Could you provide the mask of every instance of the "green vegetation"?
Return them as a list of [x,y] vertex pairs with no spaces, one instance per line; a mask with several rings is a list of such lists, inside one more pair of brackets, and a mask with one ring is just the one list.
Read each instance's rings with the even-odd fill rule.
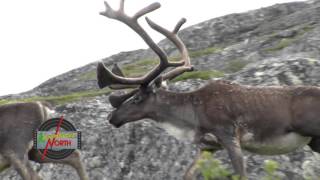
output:
[[211,47],[204,49],[195,51],[191,51],[189,54],[190,57],[193,58],[200,57],[216,53],[220,52],[224,49],[217,47]]
[[283,49],[287,47],[295,41],[298,39],[295,38],[285,38],[281,39],[279,43],[272,47],[265,49],[267,52],[278,51]]
[[[201,154],[201,159],[196,163],[197,167],[200,171],[205,180],[224,179],[230,179],[230,176],[232,180],[238,180],[241,178],[240,177],[236,175],[232,175],[232,173],[222,166],[221,161],[214,159],[211,152],[206,151]],[[277,169],[278,171],[279,164],[276,162],[271,160],[267,160],[264,165],[264,170],[266,174],[267,175],[263,177],[263,180],[280,180],[280,179],[276,174]]]
[[239,71],[243,69],[248,63],[248,62],[241,59],[237,59],[239,60],[234,60],[229,62],[227,66],[224,70],[226,72],[230,73],[234,73]]
[[96,70],[92,70],[94,71],[90,71],[82,74],[78,77],[80,81],[91,80],[96,79]]
[[224,73],[220,71],[210,70],[206,71],[198,71],[186,72],[179,76],[174,79],[173,78],[173,82],[182,81],[182,80],[191,79],[198,79],[207,80],[211,78],[223,77],[224,75]]
[[[204,56],[220,52],[224,49],[217,47],[210,47],[208,48],[195,51],[190,51],[189,54],[190,58],[195,58]],[[180,57],[169,57],[169,60],[172,61],[176,61],[180,60]]]
[[[275,46],[268,48],[265,49],[266,52],[272,52],[281,50],[287,47],[291,44],[295,42],[301,38],[303,34],[310,31],[314,29],[314,26],[312,26],[309,24],[306,25],[298,30],[298,32],[292,37],[286,38],[282,38]],[[269,36],[269,38],[273,38],[278,34],[273,33],[273,34]]]
[[93,97],[101,95],[110,93],[112,91],[109,89],[102,89],[104,90],[88,91],[79,92],[71,93],[66,95],[56,96],[46,96],[44,97],[40,96],[36,96],[28,98],[20,99],[1,100],[0,101],[0,105],[19,102],[24,102],[43,101],[47,101],[56,104],[64,104],[68,102],[76,101],[84,98]]
[[5,170],[11,166],[8,164],[2,163],[4,164],[0,165],[0,173],[4,171]]
[[232,180],[238,180],[239,178],[239,176],[232,176],[231,172],[221,165],[221,161],[214,159],[211,152],[206,151],[201,154],[201,159],[197,161],[196,167],[197,166],[205,180],[222,179],[226,179],[231,176],[232,178]]
[[131,64],[124,65],[122,68],[123,72],[126,76],[134,77],[136,76],[140,76],[147,72],[147,71],[151,69],[158,64],[158,60],[156,59],[144,59],[134,62]]
[[277,175],[276,174],[277,169],[278,171],[279,165],[276,161],[270,160],[266,160],[264,164],[264,171],[265,171],[267,175],[264,178],[263,176],[263,180],[280,180],[280,177]]
[[314,26],[313,26],[309,24],[305,26],[301,29],[305,32],[302,33],[307,32],[308,32],[314,29],[316,27]]
[[[213,156],[211,152],[206,151],[201,154],[201,158],[198,160],[196,165],[201,174],[204,178],[206,180],[213,180],[217,179],[222,180],[226,179],[239,180],[239,176],[232,175],[232,173],[225,168],[221,163],[222,162],[218,160],[213,158]],[[279,163],[275,161],[271,160],[266,160],[264,163],[263,168],[266,175],[261,179],[264,180],[281,180],[280,176],[276,173],[279,169]],[[304,178],[304,180],[308,180],[312,178]]]

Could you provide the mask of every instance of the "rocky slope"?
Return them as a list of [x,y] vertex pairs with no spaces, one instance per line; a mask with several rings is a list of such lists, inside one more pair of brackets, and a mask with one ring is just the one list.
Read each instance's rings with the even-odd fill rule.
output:
[[[189,142],[181,142],[170,136],[150,120],[143,120],[139,122],[126,125],[118,129],[111,126],[106,120],[107,115],[112,109],[108,101],[108,95],[104,95],[98,97],[61,105],[56,107],[57,116],[63,115],[82,131],[83,139],[83,146],[82,153],[90,178],[99,180],[152,179],[158,180],[169,179],[180,179],[187,168],[192,163],[192,159],[197,152],[197,148]],[[264,61],[253,66],[249,66],[238,73],[231,75],[224,79],[231,80],[235,80],[248,85],[262,84],[264,85],[307,84],[320,85],[320,60],[304,58],[297,58],[295,59],[272,59]],[[272,159],[280,163],[280,167],[278,174],[283,180],[300,180],[306,177],[311,177],[312,180],[319,178],[320,170],[320,155],[311,151],[308,147],[286,155],[276,156],[268,156],[254,155],[250,153],[244,153],[248,164],[248,170],[250,179],[260,179],[266,174],[263,170],[263,164],[265,160]],[[42,165],[34,164],[39,173],[46,179],[77,179],[75,172],[69,167],[61,165]],[[198,88],[207,82],[200,80],[189,80],[169,85],[173,91],[189,91]],[[216,153],[215,157],[223,162],[225,166],[231,169],[229,160],[225,150]],[[16,174],[12,169],[0,174],[0,179],[17,179]]]
[[[270,7],[239,14],[233,14],[203,22],[187,28],[180,33],[180,35],[190,50],[193,58],[192,62],[198,70],[216,69],[224,73],[223,79],[230,80],[243,84],[252,85],[313,85],[320,86],[320,24],[320,1],[308,1],[275,5]],[[170,136],[151,121],[145,120],[116,129],[111,126],[106,120],[107,115],[112,109],[108,101],[108,94],[91,98],[56,106],[57,116],[62,114],[83,132],[83,158],[91,179],[103,180],[142,179],[153,179],[157,180],[168,179],[182,179],[183,174],[197,152],[197,148],[189,142],[181,142]],[[306,147],[288,155],[274,156],[262,156],[246,153],[249,175],[250,179],[261,179],[265,174],[262,167],[263,162],[267,159],[273,159],[280,163],[279,175],[282,179],[291,180],[298,180],[308,177],[313,180],[319,179],[320,173],[320,155],[312,152]],[[53,78],[30,91],[19,95],[13,95],[2,98],[23,98],[33,96],[61,95],[76,92],[97,89],[94,71],[96,67],[96,62]],[[78,179],[75,173],[70,167],[59,165],[44,165],[34,164],[34,166],[45,179]],[[154,54],[149,50],[138,50],[130,52],[125,52],[103,59],[108,66],[118,61],[123,67],[130,63],[154,58]],[[203,80],[196,79],[173,83],[169,87],[174,91],[188,91],[196,88],[207,82]],[[158,43],[172,56],[176,56],[176,51],[166,39]],[[215,157],[223,162],[225,166],[230,167],[228,158],[225,151],[216,152]],[[20,179],[12,169],[0,174],[0,179]]]

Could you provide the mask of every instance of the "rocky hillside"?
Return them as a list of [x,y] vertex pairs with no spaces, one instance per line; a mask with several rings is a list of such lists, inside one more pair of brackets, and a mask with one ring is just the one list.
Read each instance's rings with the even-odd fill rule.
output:
[[[301,2],[282,4],[238,14],[233,14],[209,20],[187,28],[182,31],[180,35],[190,51],[192,62],[199,71],[187,74],[169,86],[174,91],[188,91],[203,85],[207,79],[220,78],[250,85],[313,85],[320,86],[320,1]],[[51,79],[30,91],[21,94],[2,97],[0,103],[15,101],[14,99],[25,100],[47,100],[55,102],[58,115],[62,114],[83,132],[83,158],[91,179],[103,180],[144,179],[153,179],[157,180],[168,179],[182,179],[182,175],[190,164],[197,151],[196,147],[188,142],[181,142],[170,136],[151,121],[145,120],[116,129],[111,126],[106,120],[107,115],[112,109],[108,101],[108,90],[98,91],[95,76],[96,61],[83,67],[71,71]],[[306,178],[314,180],[319,179],[320,173],[320,155],[312,152],[306,147],[288,155],[274,156],[262,156],[246,153],[249,176],[251,180],[260,179],[265,176],[262,163],[267,159],[273,159],[280,163],[278,174],[284,180],[299,180]],[[156,63],[155,55],[149,50],[138,50],[129,52],[122,52],[102,60],[109,66],[116,62],[123,67],[127,75],[138,75],[152,67]],[[60,165],[44,165],[34,164],[34,166],[45,179],[78,179],[75,173],[71,168]],[[174,60],[177,56],[176,49],[166,39],[159,43]],[[216,158],[221,160],[225,166],[231,167],[225,151],[221,151],[215,154]],[[0,174],[0,179],[18,179],[14,170],[9,170]]]

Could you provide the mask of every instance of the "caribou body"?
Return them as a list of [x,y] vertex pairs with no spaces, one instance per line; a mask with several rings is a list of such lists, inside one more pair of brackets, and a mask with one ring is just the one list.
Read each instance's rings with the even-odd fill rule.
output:
[[0,131],[0,172],[10,167],[10,165],[13,166],[24,180],[37,180],[41,178],[33,169],[28,160],[40,163],[61,163],[70,165],[75,168],[78,173],[81,180],[88,180],[84,165],[82,164],[79,151],[74,151],[71,155],[64,159],[60,160],[56,160],[48,158],[41,159],[42,154],[37,150],[32,148],[33,144],[33,131],[39,127],[43,122],[47,120],[48,115],[51,111],[49,107],[46,103],[36,102],[29,103],[19,103],[4,105],[0,106],[0,124],[1,122]]
[[[288,153],[306,145],[310,146],[313,151],[320,152],[320,91],[318,87],[307,86],[259,87],[245,86],[225,81],[211,81],[201,88],[193,91],[180,93],[172,92],[161,86],[162,81],[171,79],[187,71],[193,71],[187,49],[177,34],[185,19],[179,21],[173,31],[169,31],[146,18],[150,27],[166,36],[178,49],[181,54],[181,61],[171,63],[162,49],[158,47],[138,23],[137,18],[160,7],[159,3],[154,3],[139,11],[132,17],[127,16],[122,9],[125,1],[121,0],[119,11],[113,10],[106,2],[106,11],[101,14],[107,17],[121,21],[138,33],[142,38],[159,57],[160,63],[143,77],[125,77],[117,65],[110,71],[101,61],[96,69],[99,88],[109,87],[115,89],[122,89],[128,87],[137,87],[130,92],[122,95],[112,94],[109,98],[111,105],[116,108],[108,117],[110,123],[118,128],[127,123],[147,118],[154,120],[170,131],[194,142],[200,145],[201,150],[216,150],[223,147],[227,150],[236,173],[243,179],[247,177],[242,152],[242,148],[255,153],[272,155]],[[185,179],[191,179],[195,166],[191,166],[186,174]],[[163,73],[168,67],[175,67],[170,71]]]

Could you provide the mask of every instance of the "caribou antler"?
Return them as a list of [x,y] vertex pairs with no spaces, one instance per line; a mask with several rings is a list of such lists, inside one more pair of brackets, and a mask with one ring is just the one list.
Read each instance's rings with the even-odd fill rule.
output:
[[186,48],[184,44],[181,40],[177,35],[177,34],[181,27],[186,21],[186,19],[182,18],[176,25],[173,31],[171,32],[158,25],[146,17],[146,20],[150,26],[152,28],[165,36],[171,41],[175,44],[181,54],[181,60],[177,62],[171,62],[171,64],[176,64],[176,66],[180,66],[166,73],[167,74],[162,75],[162,79],[165,80],[170,80],[183,73],[187,71],[193,71],[193,67],[191,64],[190,59],[187,48]]
[[[106,86],[109,86],[110,89],[115,89],[113,90],[120,89],[133,88],[137,88],[137,85],[131,84],[133,85],[120,84],[116,84],[118,83],[113,81],[115,80],[109,75],[107,70],[103,65],[102,63],[99,63],[97,69],[98,85],[101,89],[102,88]],[[124,73],[123,73],[118,65],[118,64],[115,63],[111,71],[114,74],[121,77],[124,77]]]
[[171,79],[187,71],[192,71],[193,69],[190,64],[190,60],[187,49],[183,43],[177,35],[180,28],[186,21],[185,19],[180,20],[177,24],[172,32],[171,32],[156,24],[147,18],[145,19],[152,28],[165,36],[176,45],[182,55],[180,61],[176,62],[169,62],[167,54],[155,43],[141,26],[138,22],[138,18],[161,7],[159,3],[154,3],[144,8],[137,12],[134,16],[130,17],[124,13],[124,0],[120,0],[120,7],[117,11],[111,8],[107,2],[105,2],[106,11],[100,13],[100,14],[112,19],[120,21],[127,25],[137,33],[159,57],[160,63],[142,77],[125,77],[114,73],[104,66],[102,62],[98,62],[97,75],[99,88],[103,88],[107,86],[111,87],[117,85],[140,85],[145,87],[152,81],[160,75],[163,71],[169,67],[176,67],[176,68],[163,75],[161,79]]

